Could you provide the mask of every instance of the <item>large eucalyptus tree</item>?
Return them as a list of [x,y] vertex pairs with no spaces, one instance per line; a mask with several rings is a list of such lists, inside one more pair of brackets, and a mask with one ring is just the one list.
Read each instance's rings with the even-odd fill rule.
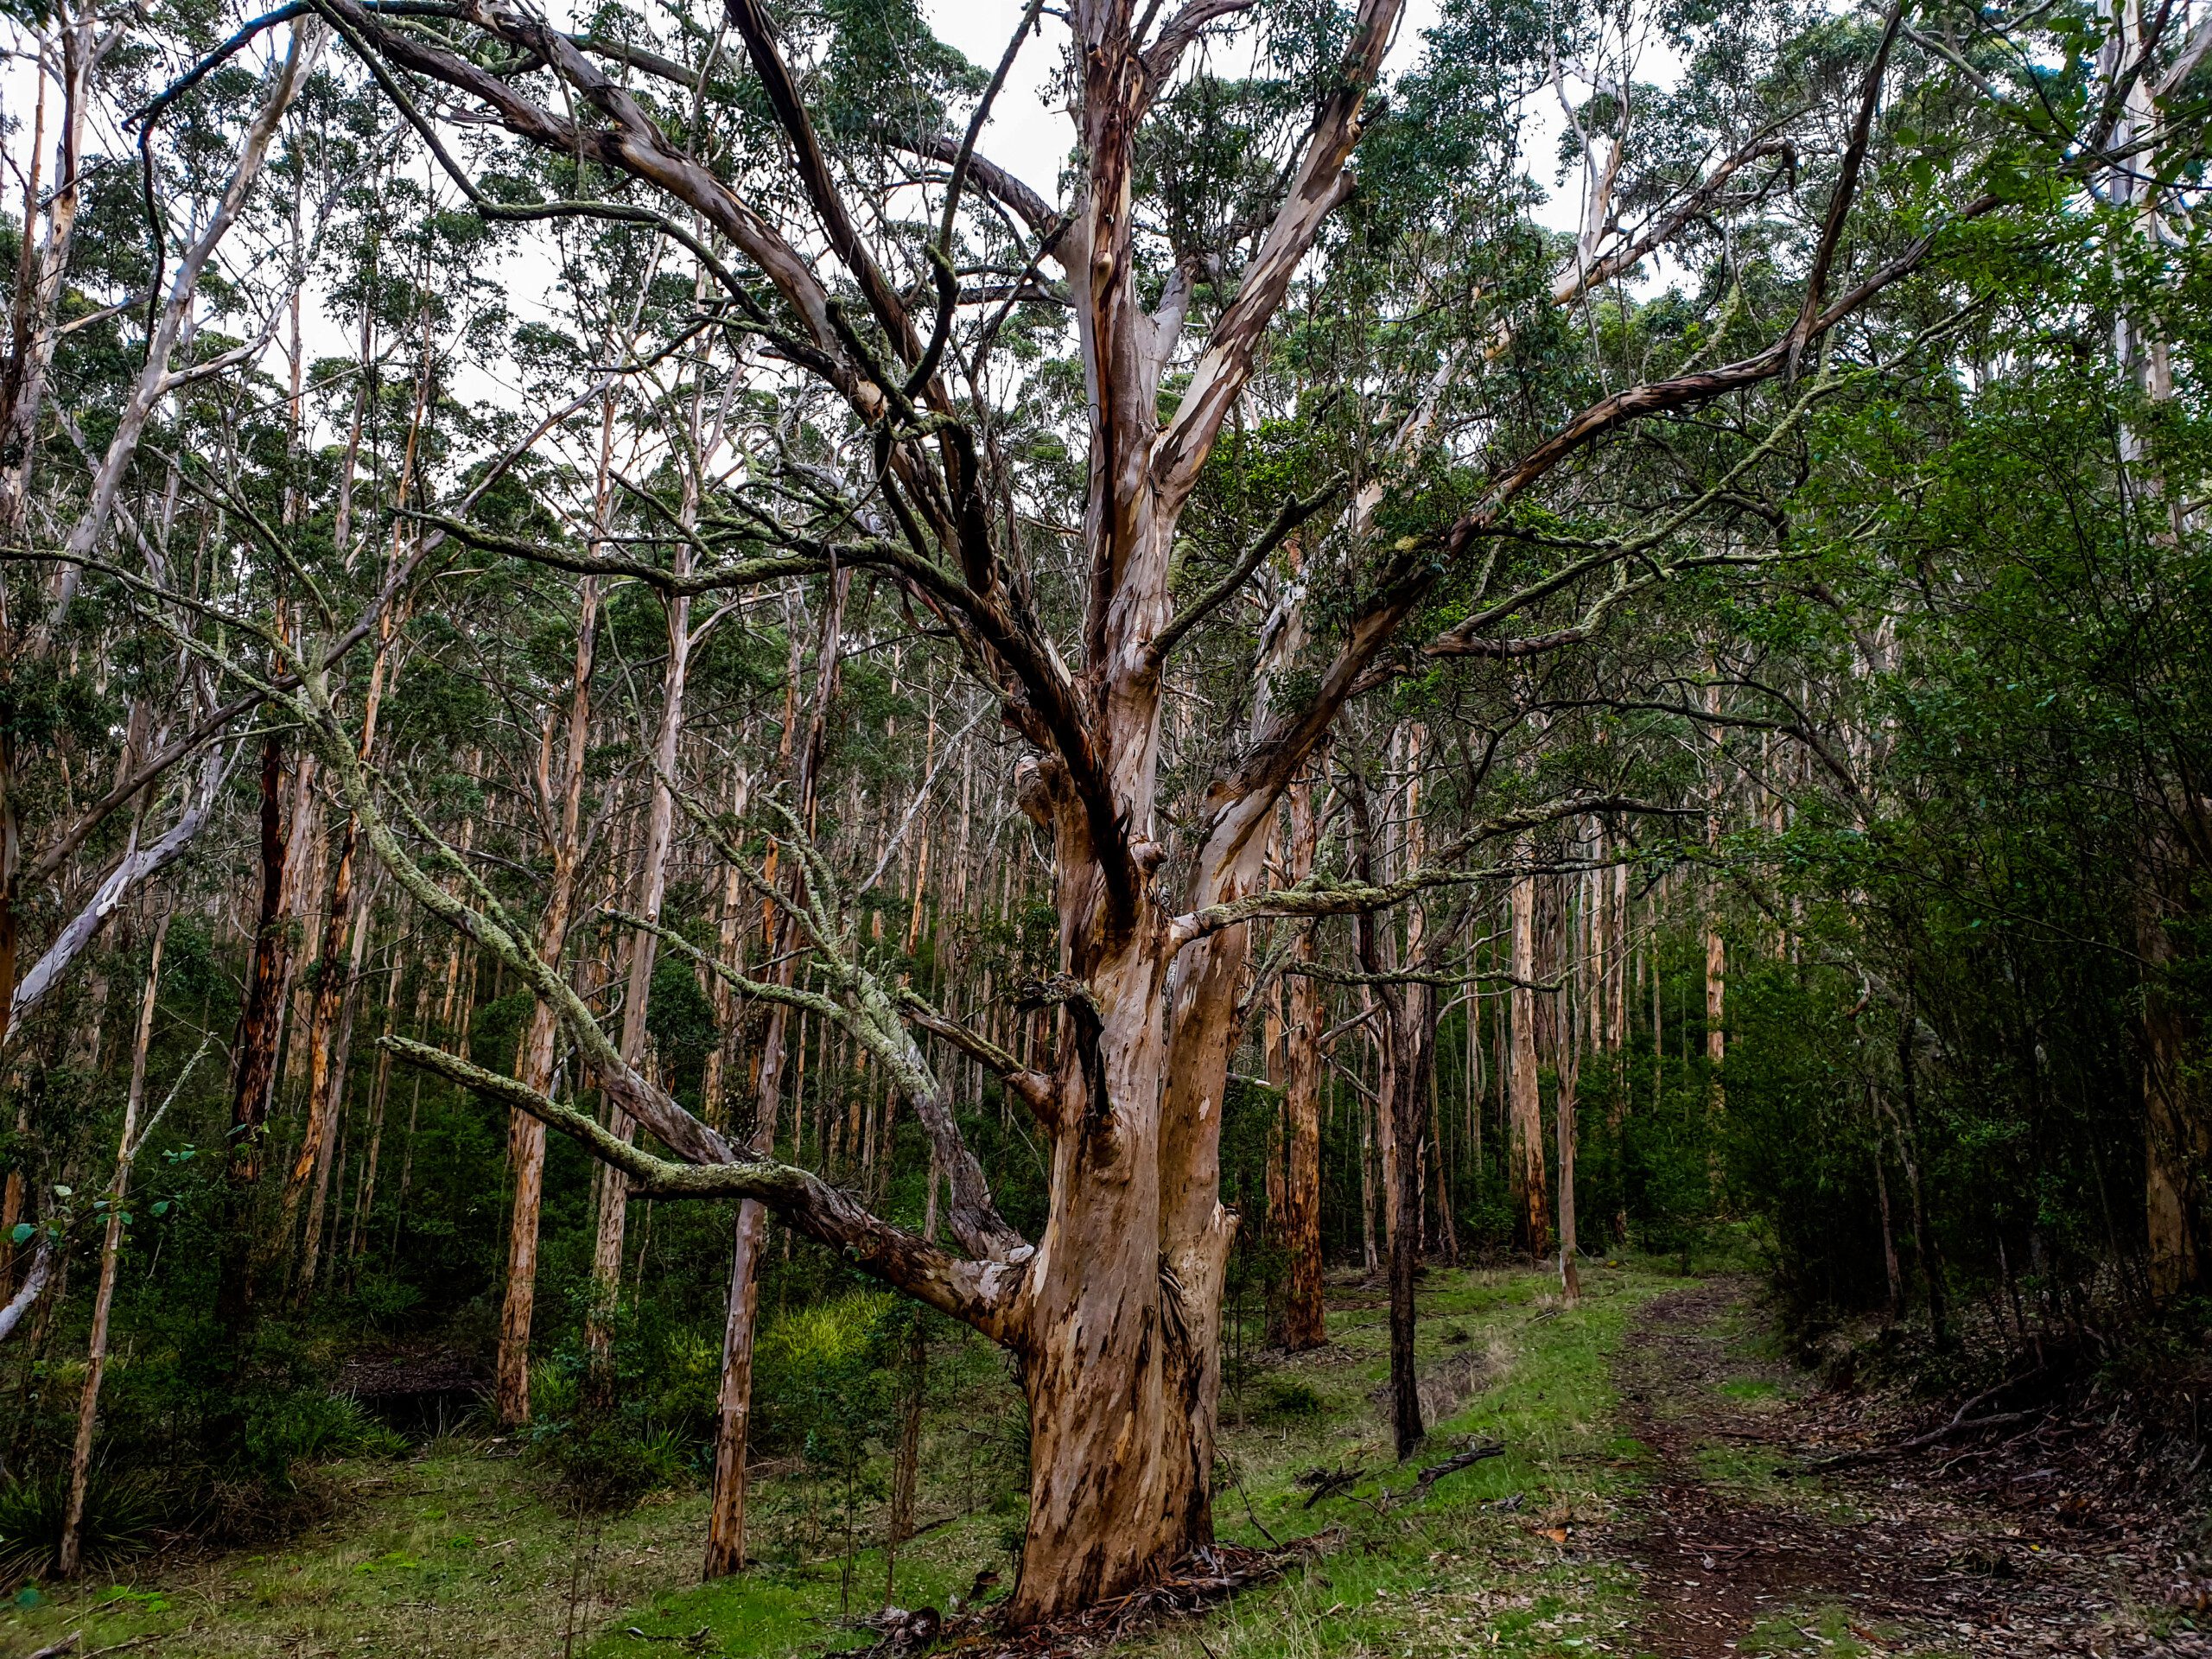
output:
[[[1840,328],[1928,258],[1943,219],[1866,246],[1850,233],[1897,22],[1841,35],[1810,107],[1719,100],[1700,117],[1702,148],[1631,167],[1631,84],[1580,70],[1593,95],[1571,107],[1592,183],[1565,267],[1544,252],[1540,282],[1491,287],[1433,255],[1446,231],[1484,234],[1449,199],[1519,177],[1519,99],[1565,76],[1575,41],[1509,7],[1464,9],[1441,50],[1496,56],[1459,94],[1497,118],[1427,158],[1436,212],[1398,211],[1361,326],[1374,341],[1293,413],[1313,423],[1349,397],[1349,498],[1325,472],[1300,482],[1213,580],[1193,584],[1179,567],[1209,502],[1208,470],[1300,324],[1326,311],[1360,144],[1401,17],[1399,0],[1313,8],[1236,0],[1077,0],[1064,18],[1071,157],[1057,206],[980,151],[991,105],[1044,9],[1032,6],[994,76],[963,76],[901,7],[832,7],[803,30],[753,0],[609,32],[574,32],[491,0],[296,0],[248,26],[332,31],[479,213],[506,222],[582,217],[636,224],[686,251],[706,281],[693,330],[722,332],[769,366],[781,447],[683,523],[656,518],[630,535],[518,540],[449,510],[393,571],[389,594],[447,540],[688,595],[858,570],[889,588],[991,696],[1023,748],[1021,803],[1051,849],[1059,970],[1023,994],[1057,1022],[1048,1058],[1028,1065],[910,996],[868,962],[798,813],[770,822],[803,879],[760,887],[814,958],[815,988],[736,975],[738,989],[837,1020],[897,1077],[950,1184],[950,1245],[899,1229],[820,1177],[735,1141],[679,1106],[476,874],[379,783],[330,692],[322,647],[259,629],[280,674],[231,654],[222,666],[304,721],[365,838],[413,901],[492,952],[552,1012],[610,1103],[664,1149],[649,1150],[543,1092],[425,1044],[395,1043],[404,1058],[570,1135],[643,1192],[747,1198],[1015,1356],[1031,1412],[1030,1502],[1014,1619],[1039,1620],[1127,1587],[1210,1540],[1223,1293],[1236,1218],[1220,1202],[1220,1135],[1255,920],[1365,912],[1468,880],[1481,855],[1548,823],[1631,806],[1603,795],[1541,802],[1480,822],[1387,882],[1268,885],[1277,811],[1353,702],[1444,661],[1512,663],[1586,639],[1672,575],[1756,559],[1679,533],[1768,452],[1751,442],[1637,537],[1552,537],[1515,517],[1534,490],[1624,427],[1817,374]],[[1656,378],[1562,385],[1515,359],[1527,316],[1618,315],[1617,285],[1662,249],[1716,246],[1734,220],[1758,224],[1757,278],[1707,286],[1702,345],[1674,352]],[[1034,1239],[1007,1224],[921,1045],[928,1039],[996,1069],[1049,1142],[1049,1207]],[[1081,382],[1064,430],[1073,521],[1050,529],[1051,446],[1006,441],[1045,383],[1016,378],[998,347],[1018,327],[1033,342],[1065,315]],[[1202,649],[1242,662],[1245,719],[1194,725],[1174,712],[1183,662]],[[487,129],[560,163],[569,196],[549,200],[501,166]],[[884,64],[902,52],[940,66],[933,97],[887,96]],[[1257,579],[1272,596],[1256,642],[1230,606]],[[1788,213],[1767,206],[1790,164],[1816,182]],[[1409,325],[1447,305],[1464,326],[1440,340]],[[1516,212],[1500,215],[1499,240],[1544,245]],[[1215,67],[1233,49],[1255,58],[1242,79]],[[657,791],[689,800],[661,757]],[[730,841],[692,800],[699,832]]]

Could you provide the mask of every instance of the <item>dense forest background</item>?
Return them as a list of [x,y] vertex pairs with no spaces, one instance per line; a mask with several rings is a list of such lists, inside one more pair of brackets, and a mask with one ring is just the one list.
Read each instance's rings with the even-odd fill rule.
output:
[[[963,1148],[1010,1237],[1046,1238],[1077,1174],[1046,1096],[1088,1081],[1089,961],[1066,880],[1079,777],[1023,653],[1084,680],[1110,655],[1100,513],[1107,326],[1066,226],[969,128],[1006,76],[942,46],[905,0],[602,9],[561,25],[474,4],[111,7],[10,7],[10,332],[0,386],[0,1547],[14,1575],[70,1573],[165,1539],[264,1540],[317,1514],[315,1460],[472,1421],[514,1437],[586,1509],[690,1480],[718,1491],[708,1569],[817,1546],[824,1525],[912,1528],[921,1402],[966,1414],[971,1504],[1039,1503],[1013,1359],[845,1213],[931,1242],[964,1225]],[[1449,3],[1412,26],[1387,7],[1264,0],[1120,22],[1179,49],[1127,135],[1128,283],[1164,342],[1142,399],[1197,404],[1224,340],[1249,352],[1161,547],[1156,817],[1124,826],[1163,926],[1236,929],[1217,1149],[1225,1234],[1215,1385],[1237,1411],[1252,1355],[1316,1341],[1322,1277],[1463,1262],[1656,1256],[1755,1265],[1810,1352],[1856,1376],[1966,1389],[2033,1368],[2202,1377],[2212,1220],[2212,572],[2203,393],[2212,263],[2200,220],[2209,27],[2180,7]],[[662,173],[560,135],[636,119],[757,206],[835,297],[819,343],[783,279]],[[640,1108],[613,1076],[814,1184],[683,1193],[667,1173],[615,1168]],[[1247,886],[1179,898],[1221,793],[1315,709],[1319,726],[1263,800]],[[1306,149],[1365,73],[1344,182],[1254,318]],[[970,486],[1007,609],[947,598]],[[747,1522],[730,1438],[792,1477]],[[1040,59],[1070,39],[1033,5],[1007,30]],[[1395,642],[1336,674],[1382,605]],[[604,1125],[543,1122],[488,1077]],[[1377,16],[1398,35],[1383,67],[1357,68]],[[2177,1385],[2158,1432],[2205,1432]],[[645,1119],[654,1157],[709,1163]]]

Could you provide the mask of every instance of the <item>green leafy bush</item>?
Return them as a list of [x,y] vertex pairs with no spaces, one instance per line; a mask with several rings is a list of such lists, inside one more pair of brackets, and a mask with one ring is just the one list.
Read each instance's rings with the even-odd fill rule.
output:
[[355,1398],[324,1393],[303,1391],[275,1396],[248,1414],[244,1445],[249,1464],[266,1478],[286,1479],[296,1464],[346,1456],[400,1456],[406,1451],[406,1441],[394,1430],[376,1420]]
[[1325,1409],[1325,1402],[1320,1393],[1306,1382],[1297,1378],[1272,1379],[1256,1392],[1250,1414],[1255,1422],[1281,1424],[1319,1418]]

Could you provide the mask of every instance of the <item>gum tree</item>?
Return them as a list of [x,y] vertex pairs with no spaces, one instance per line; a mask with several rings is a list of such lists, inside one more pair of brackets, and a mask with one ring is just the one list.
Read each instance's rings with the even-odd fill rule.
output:
[[[1351,702],[1441,659],[1510,662],[1584,638],[1680,569],[1733,561],[1682,537],[1548,546],[1515,518],[1534,491],[1611,434],[1808,372],[1838,327],[1926,259],[1934,232],[1861,251],[1846,238],[1894,29],[1858,40],[1840,71],[1840,127],[1808,124],[1820,181],[1805,214],[1771,224],[1765,305],[1711,336],[1742,354],[1696,354],[1667,375],[1433,423],[1417,412],[1513,344],[1505,316],[1429,351],[1422,367],[1378,352],[1351,374],[1413,387],[1356,448],[1356,504],[1296,490],[1217,577],[1195,588],[1178,569],[1212,456],[1246,408],[1357,183],[1353,164],[1401,8],[1380,0],[1301,16],[1248,0],[1077,0],[1065,17],[1073,151],[1066,201],[1052,205],[978,151],[988,108],[1043,9],[1033,6],[988,84],[950,73],[936,101],[855,95],[852,66],[935,46],[899,8],[837,11],[822,33],[783,35],[759,0],[730,0],[716,23],[582,35],[482,0],[304,0],[276,15],[319,15],[480,213],[508,221],[585,217],[642,225],[687,251],[708,279],[696,327],[725,332],[775,367],[790,445],[688,523],[613,539],[518,541],[452,512],[430,515],[442,537],[683,596],[860,570],[888,588],[990,693],[1024,751],[1020,804],[1049,846],[1059,924],[1058,973],[1023,991],[1058,1033],[1033,1068],[890,987],[845,928],[827,869],[770,893],[815,959],[816,989],[743,979],[746,995],[810,1002],[884,1059],[950,1181],[949,1244],[906,1232],[814,1174],[734,1142],[677,1104],[531,944],[532,934],[365,765],[314,647],[261,631],[283,676],[224,664],[303,721],[370,845],[414,902],[497,957],[555,1014],[614,1116],[659,1144],[639,1146],[542,1092],[423,1045],[397,1045],[406,1058],[575,1137],[641,1192],[752,1198],[874,1275],[1002,1344],[1018,1359],[1031,1415],[1030,1502],[1014,1621],[1045,1619],[1128,1587],[1210,1540],[1223,1292],[1236,1219],[1219,1199],[1219,1134],[1255,919],[1362,914],[1471,879],[1458,856],[1614,804],[1575,798],[1480,823],[1442,856],[1385,881],[1268,885],[1268,846],[1280,807]],[[1566,283],[1577,299],[1716,215],[1746,210],[1745,177],[1773,155],[1771,131],[1717,121],[1711,155],[1651,175],[1649,203],[1589,215]],[[1002,442],[1012,385],[994,346],[1049,308],[1063,309],[1081,372],[1066,475],[1077,512],[1056,537],[1034,531],[1037,485]],[[1033,1240],[1004,1221],[926,1057],[927,1040],[996,1069],[1049,1142],[1050,1206]],[[1192,732],[1172,695],[1201,633],[1268,690],[1231,730]],[[569,197],[537,196],[456,136],[465,127],[565,159]],[[1262,42],[1266,72],[1223,91],[1239,114],[1226,141],[1210,55],[1237,39]],[[1266,570],[1275,600],[1256,654],[1230,606]],[[1517,62],[1556,67],[1559,43],[1499,12]],[[817,859],[794,817],[770,826],[791,860]],[[1601,135],[1588,143],[1611,193],[1623,171]],[[1220,169],[1200,190],[1176,159]],[[1585,123],[1627,119],[1618,95]]]

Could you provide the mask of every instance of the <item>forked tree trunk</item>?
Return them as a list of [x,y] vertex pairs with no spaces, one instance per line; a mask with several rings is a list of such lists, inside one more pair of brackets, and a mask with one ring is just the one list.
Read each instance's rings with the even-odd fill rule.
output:
[[[1087,1087],[1073,1054],[1093,1045],[1080,1039],[1065,1044],[1059,1101],[1079,1115],[1052,1147],[1055,1203],[1030,1268],[1029,1334],[1020,1356],[1031,1425],[1030,1509],[1011,1618],[1023,1624],[1062,1615],[1158,1573],[1210,1539],[1219,1306],[1232,1224],[1206,1186],[1206,1215],[1189,1214],[1189,1190],[1161,1177],[1174,1148],[1165,1134],[1175,1090],[1168,1075],[1167,963],[1156,951],[1131,948],[1087,976],[1099,992],[1095,1069]],[[1191,982],[1192,1019],[1177,1023],[1173,1046],[1228,1039],[1205,974]],[[1103,1084],[1115,1108],[1111,1127],[1089,1128]],[[1219,1098],[1206,1103],[1217,1122]]]
[[[94,76],[103,56],[99,8],[86,0],[60,26],[62,107],[54,152],[54,174],[45,207],[46,234],[35,246],[30,232],[38,204],[38,134],[34,132],[22,219],[22,252],[4,372],[0,371],[0,526],[13,534],[21,527],[28,504],[39,417],[57,340],[56,315],[64,291],[81,200],[83,162],[93,99]],[[0,1020],[13,979],[0,974]],[[41,76],[37,111],[43,123],[47,89]],[[106,43],[110,49],[124,37],[118,30]]]

